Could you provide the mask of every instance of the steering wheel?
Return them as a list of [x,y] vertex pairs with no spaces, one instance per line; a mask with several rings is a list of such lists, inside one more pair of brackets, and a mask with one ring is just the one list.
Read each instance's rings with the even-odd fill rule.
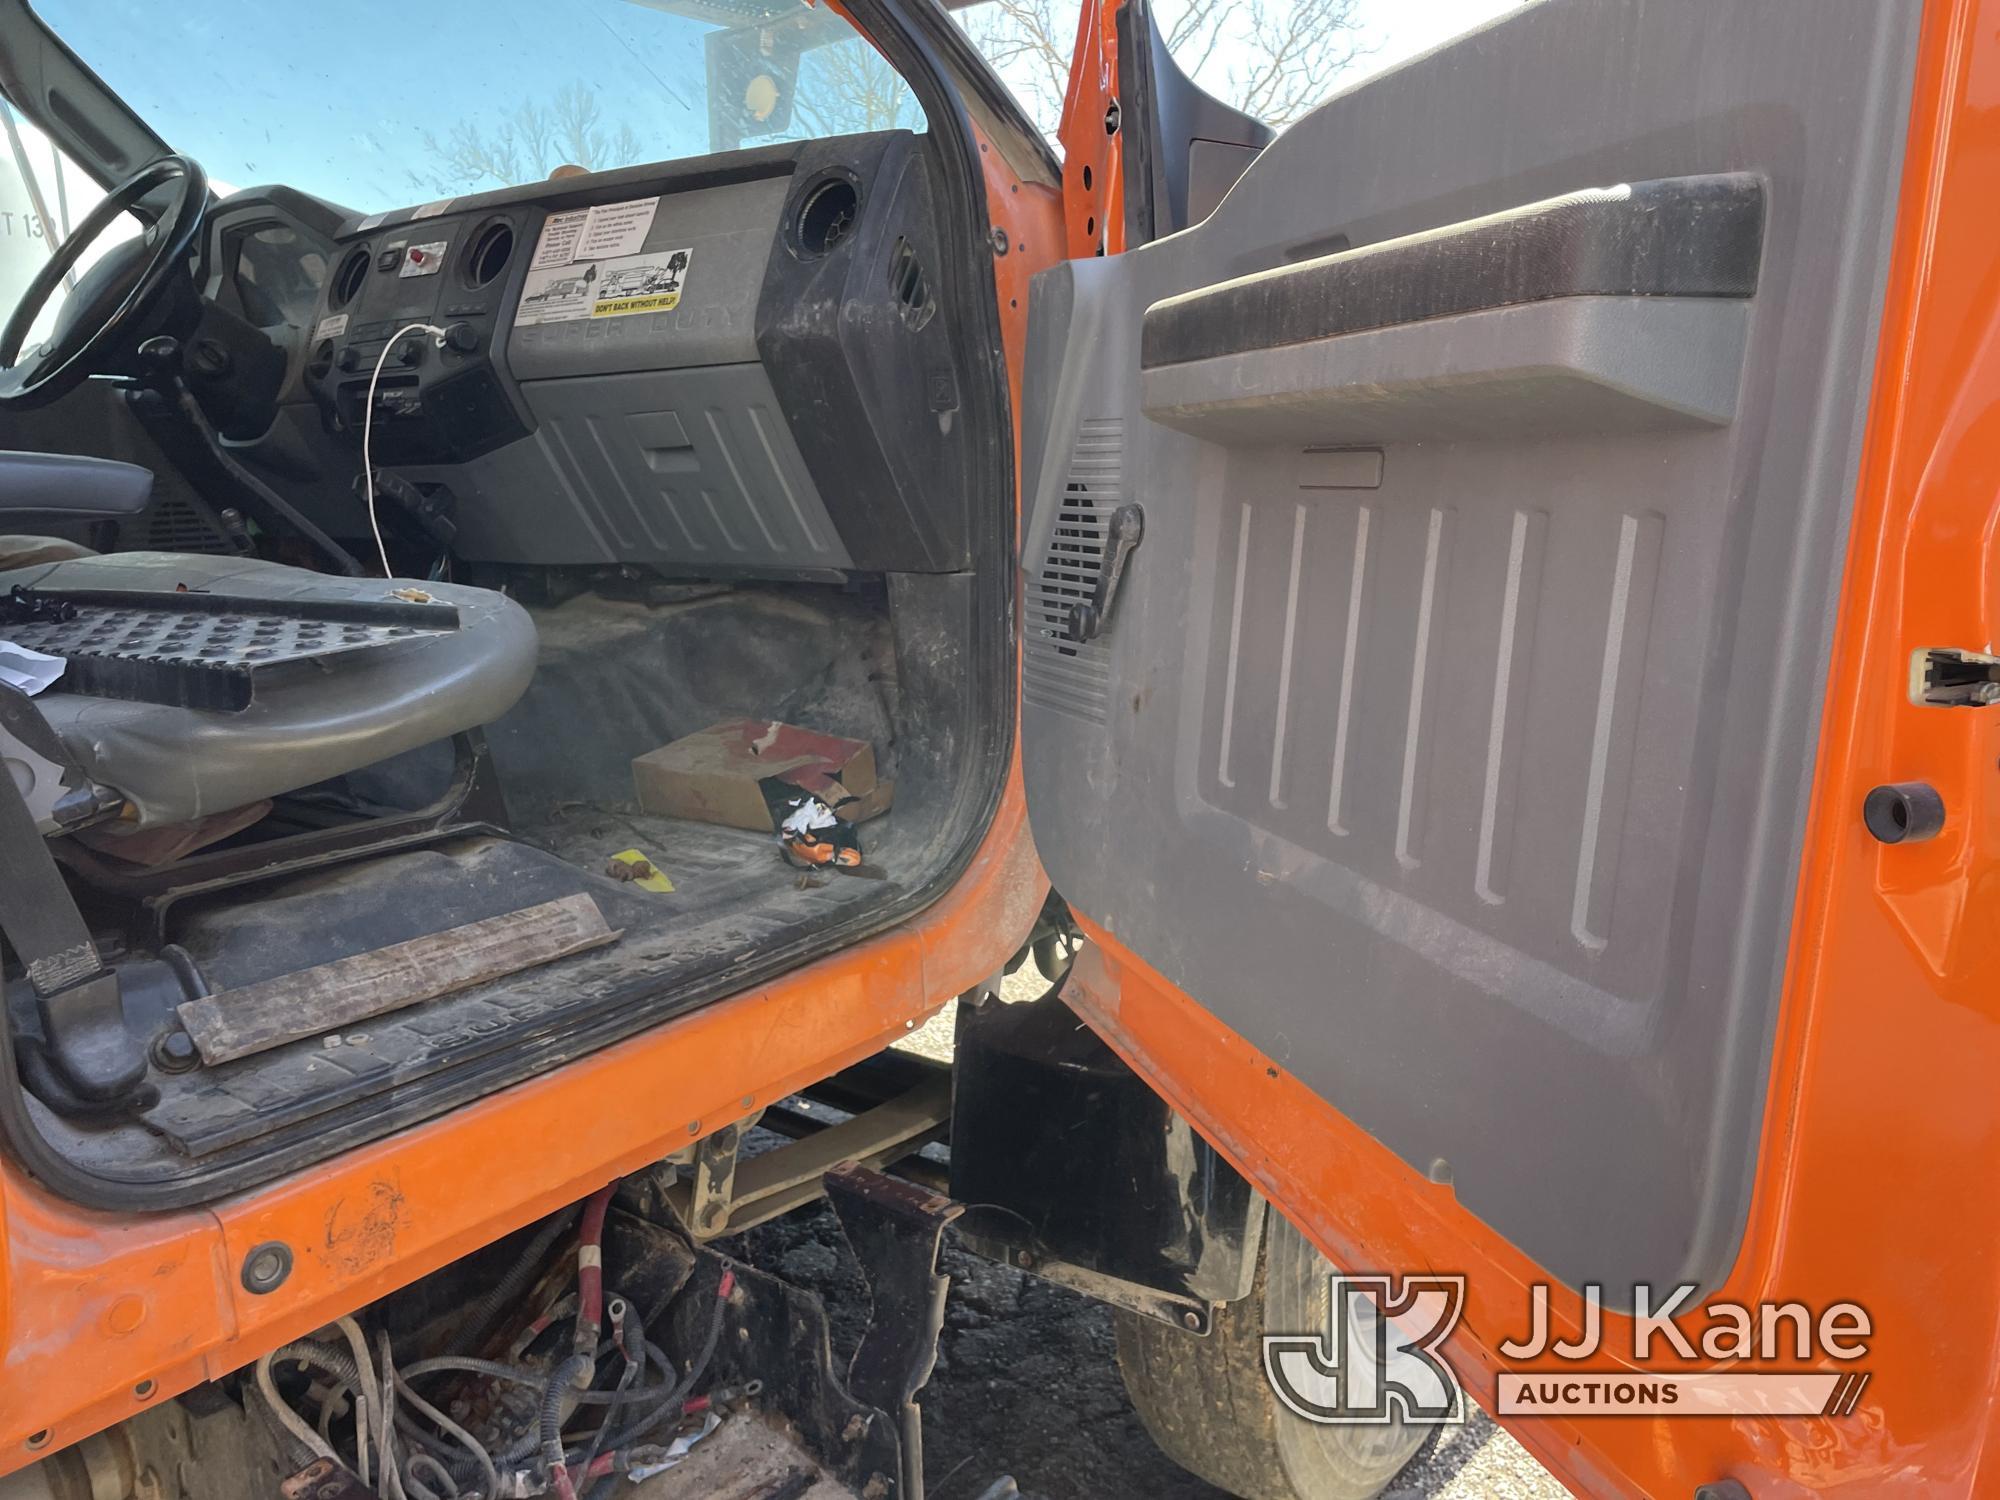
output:
[[[208,202],[207,176],[197,163],[183,155],[167,155],[151,163],[101,200],[36,274],[0,335],[0,409],[46,405],[75,387],[137,328],[143,315],[184,266],[202,226]],[[91,287],[88,278],[77,287],[51,338],[23,352],[22,345],[44,304],[83,254],[119,216],[169,184],[174,192],[163,214],[144,232],[145,261],[135,276],[126,269]]]

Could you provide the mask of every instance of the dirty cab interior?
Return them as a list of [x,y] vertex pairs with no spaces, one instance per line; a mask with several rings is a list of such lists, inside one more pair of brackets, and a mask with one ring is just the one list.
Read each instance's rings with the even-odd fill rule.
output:
[[[992,813],[1009,739],[1010,444],[983,216],[956,131],[902,128],[747,144],[675,161],[571,174],[371,215],[279,185],[217,193],[20,3],[0,7],[4,95],[112,191],[51,258],[6,333],[0,388],[0,638],[67,658],[65,676],[38,694],[0,687],[0,748],[19,794],[2,810],[11,907],[6,981],[7,1137],[38,1174],[87,1202],[160,1206],[214,1196],[500,1087],[895,923],[950,884]],[[893,804],[855,829],[866,871],[794,869],[771,833],[641,809],[633,759],[718,723],[747,719],[864,741]],[[285,980],[475,923],[488,968],[452,992],[333,1028],[298,1015],[239,1047],[189,1039],[183,1006],[206,995],[285,995]],[[571,317],[551,308],[578,292],[654,299],[650,315]],[[601,225],[612,251],[602,287],[579,287],[566,249]],[[97,231],[129,211],[147,230],[76,266]],[[587,931],[520,929],[523,912],[575,916],[587,896]],[[619,879],[623,851],[640,851],[665,881]],[[72,279],[51,326],[30,331],[36,306]]]

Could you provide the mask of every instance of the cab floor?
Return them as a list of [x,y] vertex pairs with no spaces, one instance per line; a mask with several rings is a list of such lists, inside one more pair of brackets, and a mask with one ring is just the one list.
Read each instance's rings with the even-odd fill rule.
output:
[[[218,992],[581,892],[589,894],[620,938],[610,945],[219,1066],[159,1077],[160,1097],[130,1125],[84,1127],[36,1107],[40,1126],[74,1163],[144,1180],[184,1170],[189,1161],[251,1141],[279,1141],[328,1111],[417,1086],[436,1074],[494,1060],[518,1067],[525,1051],[563,1061],[590,1023],[643,1009],[658,1020],[731,988],[730,971],[781,944],[809,945],[815,933],[899,892],[895,814],[866,825],[866,847],[888,873],[884,880],[799,872],[784,863],[773,836],[607,808],[568,807],[517,838],[470,838],[351,864],[257,890],[254,899],[215,898],[177,913],[176,935]],[[674,890],[656,894],[602,874],[611,854],[637,847],[671,880]]]

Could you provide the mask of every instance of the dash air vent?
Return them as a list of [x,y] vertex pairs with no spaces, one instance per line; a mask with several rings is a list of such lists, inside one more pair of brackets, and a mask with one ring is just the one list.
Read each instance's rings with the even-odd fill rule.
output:
[[330,306],[337,309],[347,306],[358,293],[368,273],[370,261],[370,250],[364,245],[350,250],[337,267],[333,280],[329,298]]
[[464,282],[472,289],[484,288],[494,282],[505,269],[511,257],[515,242],[514,230],[507,221],[497,220],[483,226],[473,238],[463,266]]
[[798,210],[793,230],[794,245],[797,252],[809,258],[827,254],[846,240],[853,231],[860,208],[858,185],[846,175],[828,175],[808,190]]
[[921,330],[934,317],[935,307],[925,272],[914,248],[906,238],[899,236],[889,259],[888,283],[898,303],[901,319],[913,332]]

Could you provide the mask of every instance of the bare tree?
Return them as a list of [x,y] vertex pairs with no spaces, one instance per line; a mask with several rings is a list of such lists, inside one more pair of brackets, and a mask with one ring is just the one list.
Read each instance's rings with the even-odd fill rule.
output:
[[607,135],[602,124],[602,112],[596,93],[580,82],[573,82],[557,93],[553,107],[555,141],[561,161],[593,170],[631,164],[641,159],[641,144],[629,122],[621,122],[615,131]]
[[952,13],[979,50],[1008,83],[1044,134],[1053,137],[1059,124],[1079,18],[1080,0],[990,0]]
[[[1249,0],[1243,5],[1226,8],[1246,26],[1249,61],[1228,66],[1232,103],[1245,112],[1279,128],[1291,124],[1326,99],[1342,72],[1372,49],[1354,16],[1355,0]],[[1206,56],[1212,55],[1224,24],[1233,17],[1226,13],[1223,22],[1196,34]],[[1177,60],[1184,54],[1175,46]]]
[[596,92],[578,80],[563,87],[546,104],[526,100],[494,122],[486,125],[462,119],[443,138],[425,130],[420,138],[429,161],[409,173],[412,183],[424,190],[448,194],[487,184],[513,185],[543,178],[558,165],[573,164],[593,171],[632,164],[645,158],[643,143],[629,121],[607,128]]
[[[1169,48],[1181,68],[1212,93],[1274,126],[1288,125],[1324,99],[1345,69],[1373,48],[1356,14],[1360,0],[1161,0],[1156,10]],[[461,120],[442,136],[426,131],[419,137],[428,160],[408,174],[415,187],[443,195],[485,185],[531,182],[566,163],[594,171],[644,160],[646,149],[630,122],[607,125],[599,95],[582,81],[572,81],[543,101],[525,100],[495,120]],[[954,14],[969,36],[1012,87],[1046,134],[1054,135],[1066,92],[1081,0],[984,0]],[[922,116],[905,81],[862,37],[851,36],[828,44],[807,46],[800,60],[792,111],[783,134],[817,136],[917,126]]]
[[[1165,39],[1179,66],[1205,88],[1249,114],[1279,127],[1289,124],[1324,100],[1347,67],[1373,49],[1357,14],[1358,0],[1185,0],[1181,5],[1157,7]],[[972,40],[1014,89],[1045,132],[1053,134],[1060,114],[1078,22],[1078,0],[991,0],[956,13]]]
[[790,125],[790,133],[823,136],[911,127],[921,123],[921,113],[906,82],[879,52],[858,36],[806,51],[801,62]]

